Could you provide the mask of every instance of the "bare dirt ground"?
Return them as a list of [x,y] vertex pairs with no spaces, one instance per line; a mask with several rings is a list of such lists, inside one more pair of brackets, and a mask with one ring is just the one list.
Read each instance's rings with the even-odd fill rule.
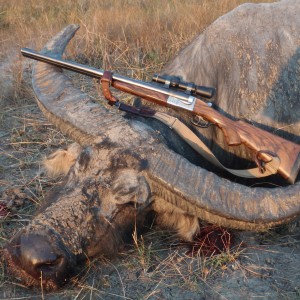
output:
[[[30,290],[17,279],[7,273],[4,259],[0,258],[0,299],[175,299],[300,299],[300,239],[299,220],[263,233],[243,232],[230,232],[234,238],[234,245],[220,254],[206,257],[196,254],[192,257],[188,253],[189,245],[183,244],[171,233],[152,228],[140,238],[122,250],[117,258],[110,260],[101,257],[85,263],[80,274],[59,291],[47,293],[41,289]],[[14,53],[18,48],[13,51],[7,46],[6,53],[2,52],[0,58],[0,241],[0,249],[23,226],[29,222],[37,207],[42,203],[48,192],[60,181],[53,181],[44,175],[40,163],[43,157],[60,147],[67,145],[71,142],[52,126],[42,115],[35,102],[30,83],[30,65],[22,65],[22,74],[12,72],[17,59]],[[151,72],[163,63],[156,58],[166,50],[159,52],[148,52],[153,63],[148,68],[133,65],[134,60],[126,60],[127,68],[136,75],[140,70]],[[8,10],[0,10],[0,30],[6,30],[10,26],[3,17]],[[183,44],[184,37],[180,36],[173,45],[174,51]],[[40,7],[36,6],[35,16],[32,12],[31,26],[35,25]],[[90,85],[80,79],[75,82],[85,89]],[[51,35],[46,33],[38,39],[45,42]],[[95,40],[98,36],[86,34],[86,38]],[[101,50],[95,48],[93,53],[102,54]],[[144,61],[141,53],[137,65]],[[122,54],[127,53],[125,48],[120,50]],[[49,12],[46,20],[52,20]],[[26,28],[21,26],[23,36]],[[15,4],[15,15],[19,7]],[[196,22],[191,16],[193,27]],[[110,57],[118,57],[113,52]],[[138,43],[144,43],[141,38]]]

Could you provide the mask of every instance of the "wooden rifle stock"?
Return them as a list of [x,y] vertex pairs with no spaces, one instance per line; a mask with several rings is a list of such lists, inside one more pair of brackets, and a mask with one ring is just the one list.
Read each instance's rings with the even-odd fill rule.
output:
[[218,126],[223,132],[229,146],[234,146],[243,144],[254,152],[258,160],[265,162],[270,161],[270,155],[275,157],[276,155],[280,160],[280,164],[278,169],[278,173],[289,182],[293,184],[295,181],[300,168],[300,146],[294,143],[256,127],[246,122],[240,120],[236,121],[229,119],[212,108],[207,106],[203,101],[197,100],[194,113],[199,115]]
[[[280,164],[277,172],[290,183],[294,183],[297,177],[300,167],[300,145],[294,143],[263,130],[245,122],[239,120],[237,121],[230,119],[213,108],[206,102],[200,99],[175,90],[169,89],[152,84],[111,73],[111,79],[110,84],[117,89],[123,91],[161,105],[184,110],[192,114],[198,115],[219,127],[222,131],[229,146],[237,146],[243,144],[254,152],[258,161],[262,162],[268,162],[274,157],[280,158]],[[105,71],[87,66],[74,62],[62,60],[62,59],[39,53],[27,48],[22,48],[21,52],[24,56],[89,76],[100,79],[103,77]]]

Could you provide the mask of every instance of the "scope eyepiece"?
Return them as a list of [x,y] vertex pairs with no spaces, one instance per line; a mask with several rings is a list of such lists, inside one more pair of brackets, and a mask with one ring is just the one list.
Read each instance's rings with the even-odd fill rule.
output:
[[182,81],[180,77],[176,76],[172,76],[155,74],[152,78],[152,81],[158,83],[163,84],[168,88],[176,88],[188,93],[201,96],[209,99],[213,97],[215,93],[215,88],[211,87],[201,86],[195,85],[194,83],[190,82],[186,82]]

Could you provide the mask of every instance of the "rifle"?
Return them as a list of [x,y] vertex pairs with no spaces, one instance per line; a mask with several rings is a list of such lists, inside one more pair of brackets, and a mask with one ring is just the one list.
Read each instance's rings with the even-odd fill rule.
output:
[[[294,143],[240,120],[234,120],[229,118],[222,114],[212,107],[211,103],[204,100],[203,98],[211,98],[214,92],[214,88],[199,86],[192,84],[182,82],[177,78],[172,78],[155,75],[153,80],[164,85],[164,86],[147,82],[140,81],[106,71],[98,69],[74,62],[61,59],[42,54],[27,48],[22,48],[21,52],[23,56],[47,63],[56,66],[95,78],[100,79],[104,96],[112,104],[120,105],[116,98],[110,92],[109,87],[111,86],[119,90],[158,104],[160,105],[183,110],[193,115],[196,115],[217,126],[221,129],[229,146],[237,146],[243,144],[248,148],[253,151],[256,157],[255,161],[261,172],[264,172],[264,165],[275,159],[279,159],[278,173],[291,184],[295,183],[300,167],[300,145]],[[190,94],[182,92],[187,90]],[[171,89],[166,87],[172,87],[177,89]]]

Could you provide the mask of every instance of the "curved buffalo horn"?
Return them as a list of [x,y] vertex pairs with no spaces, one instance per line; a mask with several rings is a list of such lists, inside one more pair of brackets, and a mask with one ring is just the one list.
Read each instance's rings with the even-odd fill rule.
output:
[[300,214],[300,183],[299,181],[293,185],[285,187],[271,188],[264,188],[260,187],[252,188],[225,179],[192,164],[187,160],[174,153],[166,153],[162,150],[160,155],[152,156],[150,160],[152,162],[151,167],[152,190],[156,196],[169,202],[191,215],[195,215],[201,219],[216,224],[237,229],[250,230],[264,230],[273,226],[278,225],[293,219]]
[[[94,143],[98,140],[102,140],[104,135],[111,130],[117,130],[126,127],[126,121],[118,114],[112,113],[104,107],[94,102],[89,96],[73,86],[69,78],[63,73],[61,69],[42,62],[37,62],[34,67],[32,80],[33,88],[37,97],[37,101],[40,108],[46,117],[56,126],[75,141],[82,145],[90,145]],[[41,53],[51,53],[52,56],[60,57],[71,39],[79,28],[77,25],[69,25],[47,43]]]
[[[265,188],[251,188],[227,180],[194,165],[165,147],[158,143],[156,148],[147,155],[148,164],[147,175],[155,200],[161,198],[180,208],[187,213],[198,217],[209,222],[234,228],[250,230],[263,230],[270,227],[290,220],[300,214],[300,182],[288,187],[280,187],[271,189]],[[38,61],[33,71],[33,87],[37,96],[39,105],[46,117],[56,125],[61,130],[75,140],[83,145],[89,145],[101,140],[108,134],[112,140],[115,132],[122,129],[127,138],[126,143],[121,145],[128,148],[134,139],[145,140],[137,130],[119,115],[112,113],[100,105],[95,103],[85,94],[74,87],[68,77],[63,74],[59,68]],[[75,33],[78,27],[74,25],[70,25],[50,41],[43,50],[43,52],[51,52],[51,55],[61,55],[69,41]]]

